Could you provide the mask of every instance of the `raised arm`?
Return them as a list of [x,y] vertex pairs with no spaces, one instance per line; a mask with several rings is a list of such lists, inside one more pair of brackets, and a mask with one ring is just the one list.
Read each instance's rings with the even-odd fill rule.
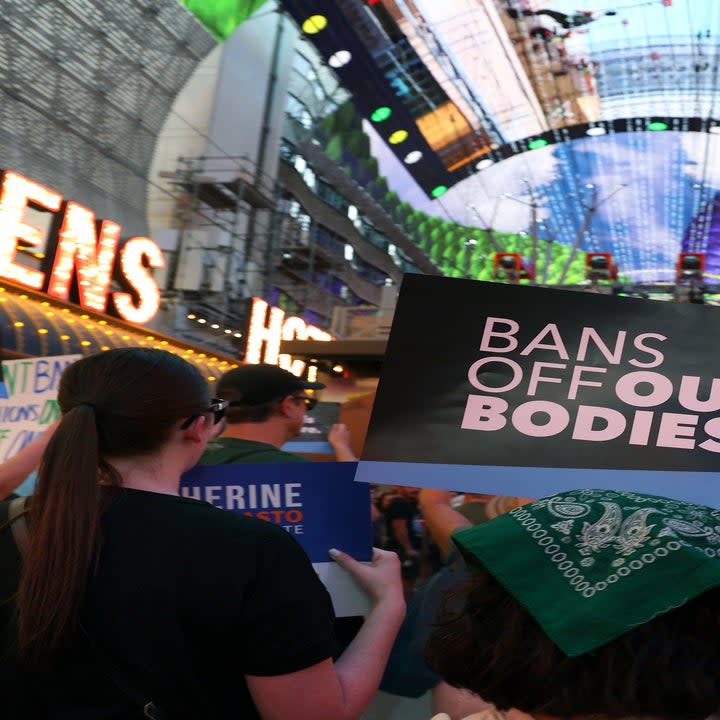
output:
[[0,464],[0,500],[4,499],[18,487],[39,465],[48,442],[58,424],[53,422],[42,434],[9,459]]
[[470,526],[472,523],[460,513],[451,507],[450,502],[453,496],[452,492],[442,490],[424,489],[419,493],[419,503],[426,526],[442,554],[443,560],[447,560],[450,547],[450,538],[452,533],[459,528]]
[[338,423],[333,425],[328,434],[328,442],[333,448],[337,461],[348,462],[353,462],[358,461],[351,447],[351,435],[348,427],[342,423]]
[[348,555],[334,551],[332,555],[336,562],[350,572],[369,594],[373,602],[373,607],[356,637],[336,662],[329,658],[300,671],[278,676],[245,676],[250,692],[263,720],[355,720],[366,708],[378,688],[391,649],[405,612],[398,556],[394,553],[375,549],[370,566],[356,561]]

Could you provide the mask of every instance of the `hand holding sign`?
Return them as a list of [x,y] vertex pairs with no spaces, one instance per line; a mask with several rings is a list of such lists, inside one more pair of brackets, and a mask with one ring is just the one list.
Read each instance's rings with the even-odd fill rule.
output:
[[349,428],[343,423],[333,424],[328,434],[328,441],[335,452],[337,461],[344,461],[355,462],[357,459],[354,454],[351,447],[351,436]]
[[404,608],[403,590],[400,572],[400,561],[397,553],[374,548],[371,563],[361,563],[345,553],[333,548],[329,552],[330,556],[344,569],[349,572],[367,593],[375,606],[382,604],[399,608]]
[[354,482],[355,464],[324,462],[320,463],[238,464],[234,465],[196,466],[182,477],[181,495],[208,502],[218,507],[278,524],[295,537],[308,555],[320,578],[330,590],[337,617],[367,613],[369,601],[353,579],[340,565],[329,561],[327,548],[337,545],[364,563],[372,559],[371,540],[369,490]]

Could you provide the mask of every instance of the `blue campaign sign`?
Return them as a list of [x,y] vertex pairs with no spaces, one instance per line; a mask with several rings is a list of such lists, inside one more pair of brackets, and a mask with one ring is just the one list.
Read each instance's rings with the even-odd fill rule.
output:
[[362,561],[371,560],[372,552],[369,487],[354,481],[356,463],[338,462],[308,462],[308,463],[208,465],[195,467],[183,476],[180,492],[185,496],[209,502],[218,507],[279,524],[294,536],[304,549],[313,563],[328,563],[328,549],[335,547]]

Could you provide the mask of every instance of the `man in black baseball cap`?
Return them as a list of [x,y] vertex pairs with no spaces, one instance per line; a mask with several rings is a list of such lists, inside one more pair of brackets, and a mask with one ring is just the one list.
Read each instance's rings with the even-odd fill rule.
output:
[[[226,414],[227,425],[221,437],[211,442],[199,464],[265,463],[302,462],[308,458],[281,450],[283,445],[300,434],[306,413],[314,407],[317,400],[306,392],[326,388],[323,383],[306,381],[274,365],[242,365],[225,373],[217,383],[216,396],[230,402]],[[355,460],[349,445],[349,433],[345,425],[334,425],[327,438],[334,449],[338,460]]]

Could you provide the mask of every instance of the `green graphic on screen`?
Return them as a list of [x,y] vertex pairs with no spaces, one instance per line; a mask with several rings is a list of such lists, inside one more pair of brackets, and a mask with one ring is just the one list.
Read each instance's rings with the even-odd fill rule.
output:
[[266,0],[178,0],[184,5],[199,19],[212,35],[222,42],[234,32],[236,28],[252,15],[268,1]]

